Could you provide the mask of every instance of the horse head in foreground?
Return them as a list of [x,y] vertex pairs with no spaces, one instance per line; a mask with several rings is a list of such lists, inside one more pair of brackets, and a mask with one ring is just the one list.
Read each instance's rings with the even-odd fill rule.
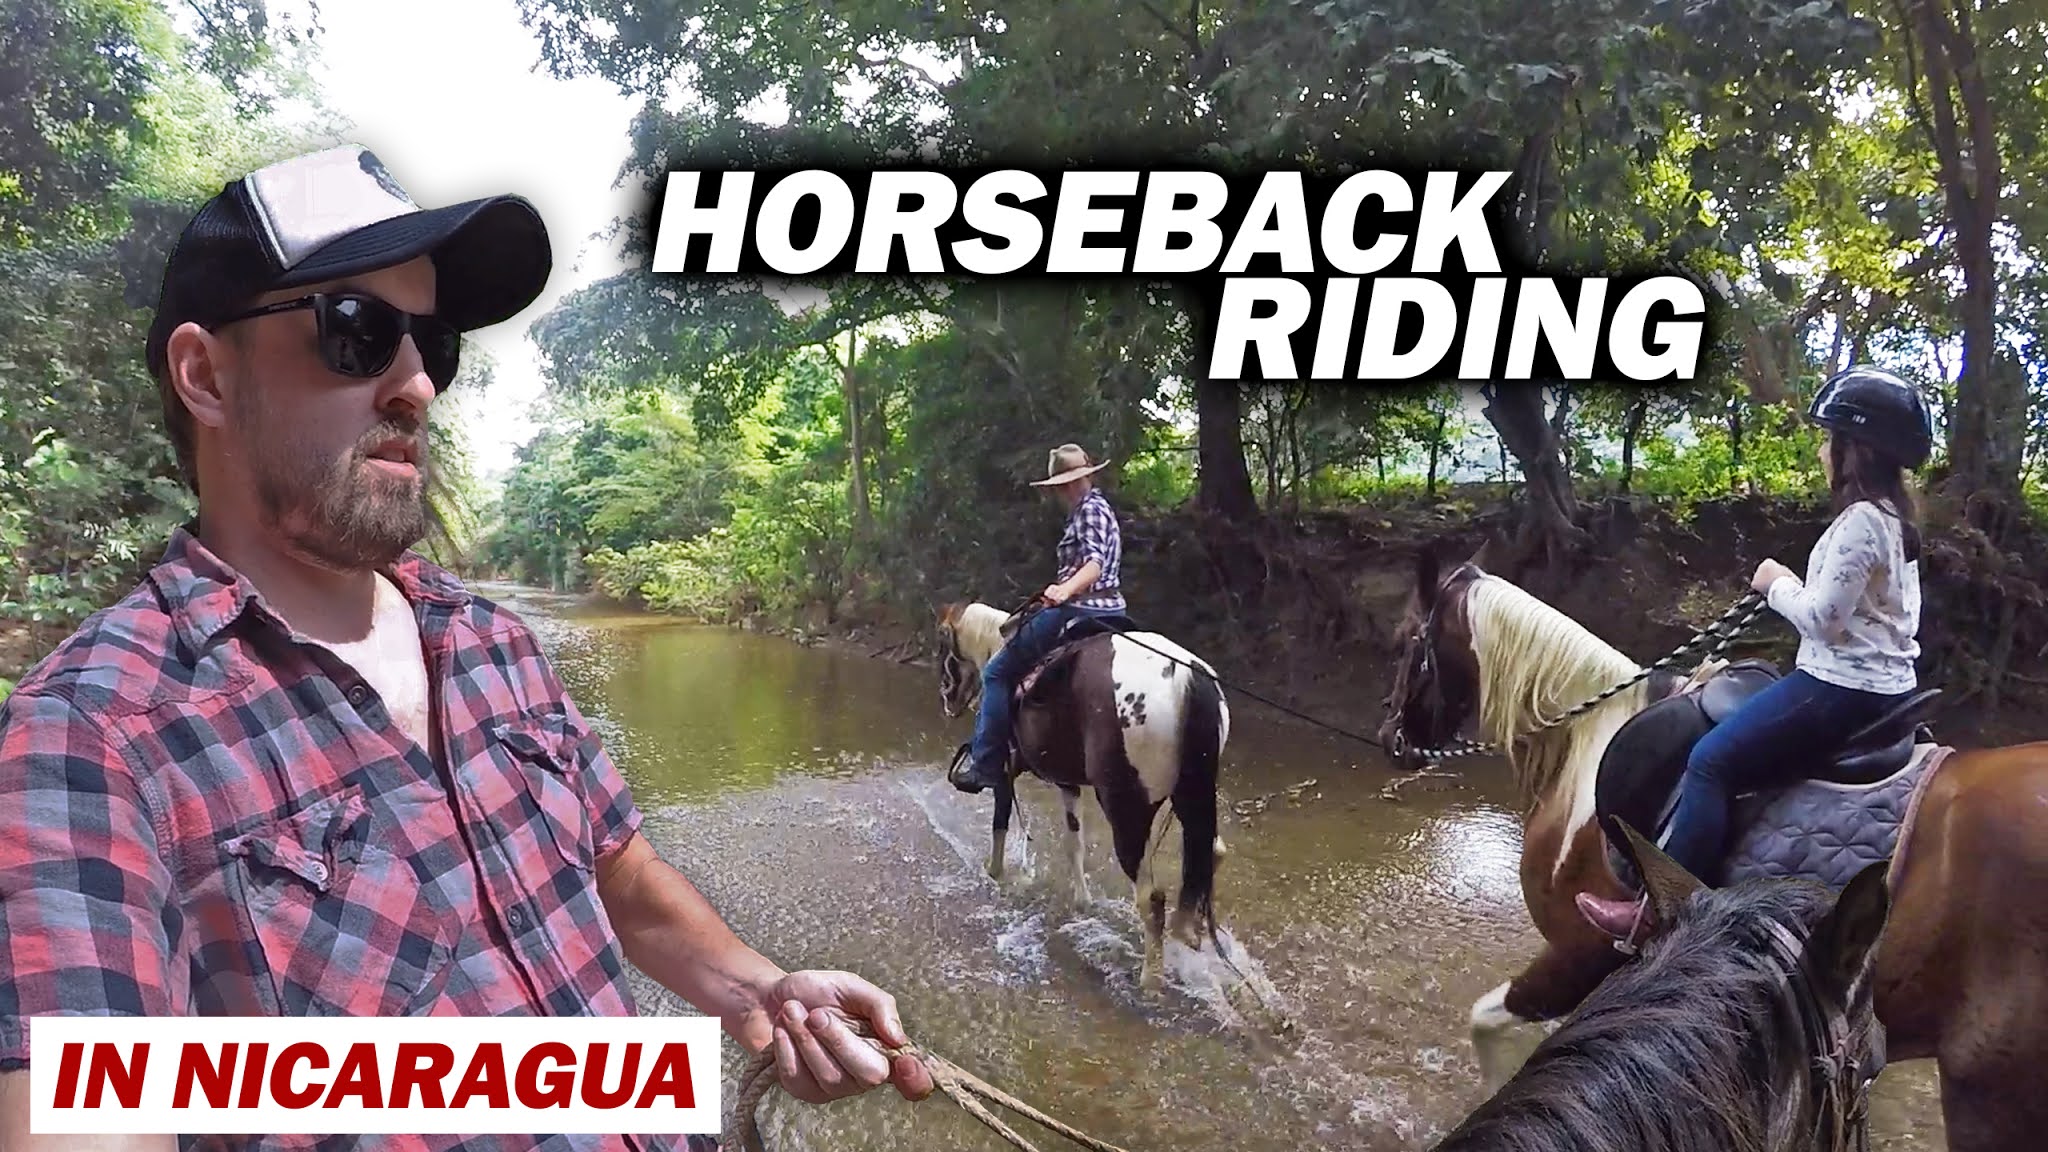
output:
[[[1007,786],[996,789],[989,875],[1000,880],[1017,776],[1029,772],[1057,788],[1063,801],[1075,892],[1085,902],[1082,787],[1092,788],[1109,826],[1119,866],[1131,883],[1146,945],[1140,983],[1150,991],[1162,983],[1162,937],[1168,932],[1195,950],[1216,930],[1212,886],[1225,847],[1218,833],[1217,793],[1220,757],[1228,738],[1229,713],[1213,668],[1156,632],[1093,631],[1085,621],[1023,679],[1018,692]],[[941,708],[949,718],[967,714],[983,691],[981,671],[1003,643],[1007,614],[985,603],[948,604],[938,615]],[[1177,904],[1168,917],[1165,890],[1154,880],[1152,859],[1175,820],[1182,829],[1182,875]]]
[[1632,1152],[1852,1152],[1866,1140],[1868,1088],[1884,1058],[1871,995],[1871,962],[1888,914],[1884,863],[1866,866],[1836,898],[1822,885],[1795,880],[1758,880],[1723,889],[1709,889],[1622,822],[1613,838],[1643,875],[1661,925],[1633,962],[1607,978],[1532,1055],[1516,1075],[1436,1147],[1436,1152],[1574,1152],[1581,1149],[1628,1149]]
[[[1936,691],[1914,694],[1860,731],[1838,733],[1797,781],[1736,796],[1720,870],[1729,883],[1755,878],[1803,878],[1840,892],[1876,859],[1890,858],[1888,925],[1870,986],[1891,1062],[1935,1058],[1940,1067],[1945,1136],[1950,1152],[1998,1152],[2035,1147],[2048,1125],[2048,1094],[2034,1089],[2048,1056],[2048,1015],[2014,1006],[2048,1004],[2048,903],[2033,896],[2048,873],[2048,742],[1958,750],[1936,741],[1924,723]],[[1488,1090],[1504,1083],[1508,1069],[1500,1046],[1508,1027],[1565,1017],[1625,961],[1624,950],[1579,912],[1579,894],[1629,902],[1644,885],[1636,859],[1602,832],[1602,821],[1621,819],[1655,839],[1667,828],[1688,754],[1700,738],[1779,674],[1764,661],[1711,662],[1690,671],[1641,666],[1562,612],[1472,561],[1445,567],[1425,553],[1401,630],[1381,738],[1403,764],[1418,765],[1471,721],[1482,739],[1503,748],[1524,804],[1520,886],[1543,950],[1511,979],[1479,998],[1470,1011],[1472,1045]]]

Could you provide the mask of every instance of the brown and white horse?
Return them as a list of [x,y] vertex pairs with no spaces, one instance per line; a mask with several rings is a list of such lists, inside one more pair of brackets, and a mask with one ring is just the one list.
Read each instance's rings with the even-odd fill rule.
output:
[[[1062,794],[1076,897],[1085,900],[1081,787],[1092,787],[1108,824],[1120,867],[1133,886],[1133,898],[1146,943],[1140,985],[1150,992],[1162,986],[1163,931],[1199,951],[1205,934],[1214,939],[1214,875],[1226,850],[1218,833],[1218,765],[1229,734],[1229,713],[1212,667],[1156,632],[1125,634],[1098,633],[1080,642],[1043,675],[1014,713],[1013,750],[1006,784],[997,790],[988,873],[1000,880],[1017,776],[1029,771]],[[1008,614],[984,603],[945,606],[939,616],[941,701],[947,717],[958,717],[974,705],[981,691],[981,670],[1005,641],[1001,630]],[[1182,875],[1177,906],[1168,919],[1165,894],[1153,875],[1152,858],[1175,819],[1182,826]]]
[[[1425,554],[1399,639],[1402,647],[1380,739],[1405,751],[1438,747],[1475,716],[1486,739],[1506,748],[1526,806],[1520,875],[1525,902],[1546,947],[1520,974],[1480,999],[1471,1011],[1472,1041],[1489,1089],[1504,1078],[1497,1046],[1510,1025],[1558,1019],[1571,1011],[1625,959],[1575,908],[1578,891],[1620,900],[1633,896],[1614,875],[1593,806],[1601,752],[1622,722],[1645,706],[1649,690],[1641,683],[1564,724],[1538,728],[1642,669],[1582,626],[1513,584],[1468,562],[1440,577],[1435,559]],[[2048,870],[2048,741],[1954,752],[1934,768],[1898,841],[1890,884],[1890,913],[1872,980],[1889,1060],[1936,1059],[1940,1070],[1947,1145],[1954,1152],[1988,1152],[2035,1148],[2048,1126],[2048,1095],[2038,1088],[2048,1057]]]

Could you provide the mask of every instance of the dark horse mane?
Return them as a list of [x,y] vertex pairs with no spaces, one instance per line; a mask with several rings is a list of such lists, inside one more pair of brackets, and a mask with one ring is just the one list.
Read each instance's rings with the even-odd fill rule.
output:
[[1610,975],[1563,1025],[1539,1046],[1516,1076],[1436,1147],[1435,1152],[1577,1152],[1596,1149],[1635,1152],[1762,1152],[1767,1146],[1778,1085],[1786,1079],[1786,1063],[1808,1053],[1797,1017],[1782,1009],[1784,970],[1773,954],[1771,920],[1804,937],[1831,907],[1831,896],[1817,884],[1778,882],[1698,892],[1667,933],[1645,947],[1641,957]]

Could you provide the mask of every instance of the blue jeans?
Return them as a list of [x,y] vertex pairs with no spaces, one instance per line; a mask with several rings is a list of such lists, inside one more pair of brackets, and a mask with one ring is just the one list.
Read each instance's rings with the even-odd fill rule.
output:
[[1708,732],[1693,748],[1681,784],[1681,798],[1673,816],[1665,852],[1703,881],[1714,884],[1727,847],[1730,810],[1736,793],[1797,782],[1823,767],[1818,761],[1835,753],[1854,731],[1873,721],[1911,693],[1879,694],[1831,685],[1797,669],[1751,698],[1731,717]]
[[1057,645],[1059,633],[1068,621],[1085,616],[1113,616],[1123,614],[1123,610],[1108,610],[1062,605],[1041,610],[1030,617],[998,651],[982,670],[982,694],[970,751],[971,764],[1000,766],[1007,753],[1011,729],[1014,688],[1024,675]]

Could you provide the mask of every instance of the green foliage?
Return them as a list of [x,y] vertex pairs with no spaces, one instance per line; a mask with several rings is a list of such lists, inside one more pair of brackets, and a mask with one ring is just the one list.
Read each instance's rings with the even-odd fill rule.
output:
[[[587,406],[563,442],[599,448],[523,459],[507,486],[508,499],[535,508],[566,506],[582,515],[576,525],[553,529],[556,535],[595,543],[584,562],[593,587],[611,596],[716,622],[758,612],[793,614],[814,603],[834,606],[850,586],[849,546],[851,530],[844,485],[828,469],[821,475],[812,454],[833,441],[803,423],[770,428],[749,414],[740,440],[703,452],[670,396],[642,391],[609,404]],[[562,579],[546,543],[509,517],[492,543],[495,557],[528,575],[543,569],[555,583]],[[686,497],[679,506],[643,498],[665,492]],[[761,406],[771,416],[780,409],[773,400]],[[813,414],[794,410],[799,421]]]
[[143,0],[6,0],[0,7],[0,91],[8,94],[0,104],[0,245],[21,246],[36,239],[79,235],[105,226],[116,204],[107,196],[149,141],[148,124],[139,111],[156,74],[174,65],[175,40],[163,11]]
[[[162,403],[143,363],[143,344],[166,253],[194,208],[228,178],[300,148],[264,111],[270,99],[304,90],[304,51],[310,29],[272,18],[263,0],[192,0],[177,9],[198,31],[182,37],[164,6],[145,0],[0,0],[0,197],[0,636],[23,624],[38,648],[122,594],[155,562],[171,530],[196,512],[163,428]],[[478,499],[456,421],[431,422],[436,530],[428,550],[453,560],[474,534]],[[489,367],[472,354],[464,390],[488,378]]]
[[636,546],[624,553],[601,547],[587,559],[594,589],[618,601],[643,604],[656,611],[672,613],[710,622],[729,623],[743,614],[743,605],[735,599],[741,578],[731,567],[720,537],[708,536],[686,541],[657,541]]
[[1196,481],[1194,445],[1178,442],[1167,429],[1155,429],[1148,439],[1148,444],[1118,466],[1116,478],[1117,496],[1122,503],[1135,510],[1164,510],[1180,506],[1193,496]]
[[119,254],[110,245],[82,243],[20,249],[0,257],[0,462],[0,615],[53,628],[72,623],[112,600],[147,568],[173,525],[191,513],[161,421],[157,393],[139,362],[146,317],[126,307]]
[[[692,161],[735,166],[886,159],[1065,166],[1143,152],[1219,165],[1348,163],[1418,157],[1511,168],[1520,245],[1557,264],[1679,263],[1713,282],[1734,307],[1709,354],[1709,380],[1683,389],[1581,383],[1549,388],[1553,429],[1579,482],[1673,500],[1819,491],[1811,432],[1791,417],[1818,377],[1854,358],[1919,372],[1944,415],[1962,407],[1959,228],[1918,46],[1897,11],[1783,0],[1625,6],[1573,0],[1531,8],[1494,0],[1217,0],[1196,4],[741,4],[726,0],[519,0],[556,73],[597,75],[646,100],[631,128],[629,172],[647,180]],[[553,410],[493,501],[470,477],[460,409],[491,368],[478,360],[433,420],[437,558],[559,588],[585,587],[710,619],[881,610],[907,616],[961,592],[999,600],[1043,585],[1061,511],[1034,488],[1048,446],[1073,439],[1117,464],[1103,479],[1127,513],[1172,510],[1195,492],[1197,455],[1218,448],[1210,405],[1196,416],[1197,329],[1182,299],[1153,283],[848,279],[768,286],[633,272],[575,291],[535,326]],[[261,110],[302,86],[311,27],[289,26],[258,0],[0,0],[0,371],[0,614],[60,626],[120,589],[190,505],[180,488],[137,351],[163,254],[192,206],[229,176],[294,148]],[[1500,444],[1451,382],[1410,387],[1249,389],[1221,448],[1240,454],[1269,513],[1451,494],[1455,484],[1494,479]],[[2031,173],[2048,170],[2048,10],[2031,0],[1973,16],[2007,189],[1998,201],[1997,336],[2032,375],[2023,490],[2048,498],[2048,199]],[[645,221],[627,221],[630,251],[647,256]]]

